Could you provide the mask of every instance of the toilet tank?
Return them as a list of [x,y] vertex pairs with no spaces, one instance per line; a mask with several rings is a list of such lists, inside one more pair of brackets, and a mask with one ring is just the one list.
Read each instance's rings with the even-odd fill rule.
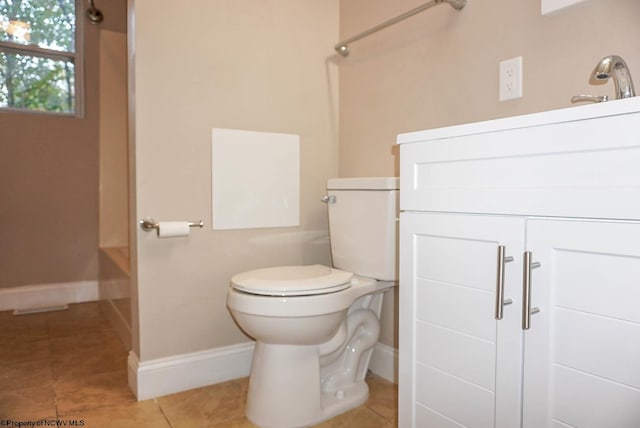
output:
[[397,228],[399,185],[399,177],[367,177],[365,178],[343,178],[329,179],[327,183],[327,195],[331,251],[334,267],[362,276],[387,281],[397,280]]

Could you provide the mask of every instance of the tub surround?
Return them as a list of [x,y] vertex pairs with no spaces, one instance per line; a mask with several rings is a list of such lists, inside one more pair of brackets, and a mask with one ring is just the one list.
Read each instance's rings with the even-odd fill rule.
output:
[[112,247],[108,248],[101,248],[99,254],[99,296],[101,308],[127,349],[131,349],[131,328],[132,324],[131,315],[131,290],[129,256],[129,251],[128,247]]

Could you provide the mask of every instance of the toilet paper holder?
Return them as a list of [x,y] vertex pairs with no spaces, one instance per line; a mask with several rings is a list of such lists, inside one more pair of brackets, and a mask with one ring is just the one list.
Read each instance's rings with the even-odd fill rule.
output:
[[[144,219],[139,221],[141,229],[148,232],[159,229],[159,223],[153,219]],[[201,219],[200,221],[188,222],[189,227],[196,227],[203,228],[204,223]]]

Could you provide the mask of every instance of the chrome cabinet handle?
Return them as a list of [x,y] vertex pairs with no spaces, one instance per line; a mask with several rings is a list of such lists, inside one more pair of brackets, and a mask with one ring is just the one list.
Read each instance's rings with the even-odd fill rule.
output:
[[522,329],[527,331],[530,327],[530,315],[540,312],[540,308],[531,308],[531,273],[532,269],[538,268],[542,265],[538,262],[532,262],[532,253],[529,251],[525,251],[523,257],[523,289],[522,312]]
[[505,245],[499,245],[498,250],[496,276],[496,290],[495,313],[495,319],[500,321],[503,317],[503,307],[512,303],[511,299],[504,300],[504,289],[505,263],[511,262],[515,259],[511,256],[505,257]]

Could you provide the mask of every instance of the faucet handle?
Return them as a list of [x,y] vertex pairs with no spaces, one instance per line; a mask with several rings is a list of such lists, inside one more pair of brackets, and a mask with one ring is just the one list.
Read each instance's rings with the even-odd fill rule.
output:
[[573,103],[582,102],[595,102],[597,103],[604,102],[608,101],[608,96],[606,95],[601,96],[580,94],[582,95],[576,95],[571,98],[571,102]]

